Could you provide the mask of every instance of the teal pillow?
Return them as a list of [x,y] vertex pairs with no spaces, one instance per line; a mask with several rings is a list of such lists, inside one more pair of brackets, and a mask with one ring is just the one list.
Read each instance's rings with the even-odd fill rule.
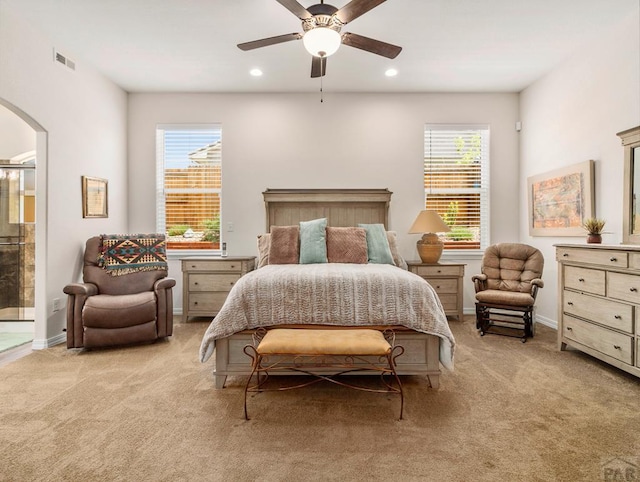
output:
[[389,244],[385,228],[383,224],[359,224],[358,226],[366,230],[366,236],[368,256],[368,262],[378,264],[388,264],[395,265]]
[[327,263],[326,228],[327,222],[326,218],[313,220],[299,223],[300,229],[300,251],[299,264],[323,263]]

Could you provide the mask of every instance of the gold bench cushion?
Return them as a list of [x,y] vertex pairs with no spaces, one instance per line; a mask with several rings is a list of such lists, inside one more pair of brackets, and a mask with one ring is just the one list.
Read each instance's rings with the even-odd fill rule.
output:
[[391,347],[380,331],[367,329],[325,330],[287,329],[273,329],[268,331],[258,346],[257,351],[260,355],[367,355],[383,356],[391,352]]

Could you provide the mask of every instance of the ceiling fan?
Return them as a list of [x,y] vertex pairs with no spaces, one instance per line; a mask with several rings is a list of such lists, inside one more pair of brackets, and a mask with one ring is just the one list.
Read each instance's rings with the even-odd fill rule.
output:
[[391,44],[349,32],[340,33],[343,26],[387,0],[352,0],[340,9],[328,4],[324,4],[324,0],[305,9],[297,0],[276,0],[301,20],[304,33],[291,33],[238,44],[239,49],[246,51],[294,40],[303,39],[304,47],[313,55],[312,60],[311,77],[323,77],[326,73],[326,67],[327,57],[335,53],[341,44],[356,48],[389,58],[393,59],[401,52],[402,48]]

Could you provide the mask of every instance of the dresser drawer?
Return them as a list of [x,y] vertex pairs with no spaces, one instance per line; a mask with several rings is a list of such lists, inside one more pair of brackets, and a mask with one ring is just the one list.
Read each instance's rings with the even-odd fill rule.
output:
[[433,278],[427,280],[429,283],[439,295],[446,293],[454,293],[454,294],[458,292],[458,279],[447,279],[445,278],[441,279]]
[[575,267],[573,266],[564,266],[564,283],[566,288],[574,289],[604,296],[605,294],[605,271],[595,269]]
[[184,265],[183,267],[183,271],[197,271],[234,272],[242,272],[242,261],[223,260],[225,261],[217,260],[183,260]]
[[434,277],[443,277],[452,276],[456,277],[463,276],[464,266],[431,265],[433,266],[418,266],[412,267],[412,271],[420,276],[427,278]]
[[193,273],[188,276],[189,282],[188,290],[192,292],[203,291],[229,291],[240,278],[240,275],[230,274],[215,274]]
[[607,275],[607,293],[609,297],[623,300],[638,304],[640,301],[640,276],[618,273],[609,272]]
[[229,292],[209,292],[207,293],[194,293],[190,294],[188,304],[189,312],[198,313],[196,312],[216,313],[220,310],[224,303]]
[[592,348],[604,354],[630,365],[633,365],[633,337],[627,336],[623,334],[577,319],[565,314],[563,317],[563,336],[568,339],[573,340],[579,343]]
[[585,294],[565,290],[563,293],[563,311],[568,314],[587,319],[606,326],[629,333],[633,333],[633,316],[634,310],[633,306],[615,301],[599,298]]
[[566,262],[576,262],[601,265],[608,267],[615,267],[624,268],[628,267],[628,253],[618,251],[610,250],[570,248],[558,247],[556,255],[557,261]]

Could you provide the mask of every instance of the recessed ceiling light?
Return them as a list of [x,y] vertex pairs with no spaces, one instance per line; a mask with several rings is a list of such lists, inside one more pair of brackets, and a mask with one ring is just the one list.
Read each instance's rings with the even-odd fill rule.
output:
[[398,73],[398,71],[396,69],[392,68],[386,70],[385,75],[388,77],[395,77]]
[[260,69],[256,68],[254,68],[250,70],[250,75],[255,76],[253,77],[258,77],[263,75],[263,73]]

